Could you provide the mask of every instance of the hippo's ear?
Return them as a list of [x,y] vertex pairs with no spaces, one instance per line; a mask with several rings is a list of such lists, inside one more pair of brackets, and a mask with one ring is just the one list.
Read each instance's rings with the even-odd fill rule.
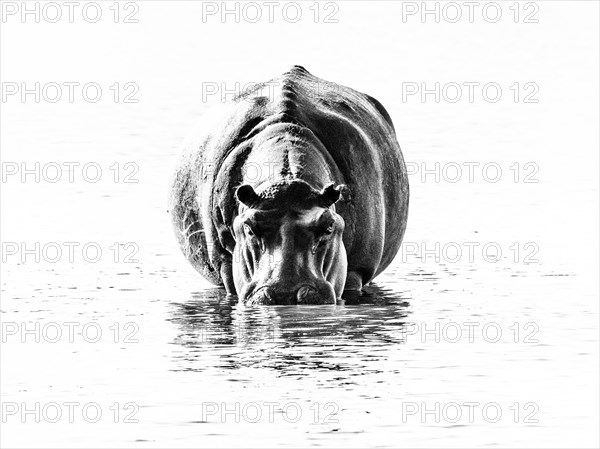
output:
[[326,208],[330,207],[333,204],[337,202],[340,198],[342,191],[347,187],[343,184],[336,186],[332,183],[325,187],[321,192],[319,199],[319,205]]
[[236,193],[237,199],[242,203],[247,206],[251,208],[260,202],[260,198],[253,189],[250,185],[244,184],[237,188]]

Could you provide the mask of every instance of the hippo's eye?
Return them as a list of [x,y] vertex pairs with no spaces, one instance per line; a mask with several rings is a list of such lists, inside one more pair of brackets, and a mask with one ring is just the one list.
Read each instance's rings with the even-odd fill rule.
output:
[[244,225],[244,229],[246,233],[248,236],[253,237],[255,234],[251,227],[249,225],[245,224]]
[[334,229],[334,222],[331,222],[325,230],[324,233],[328,235],[333,233]]

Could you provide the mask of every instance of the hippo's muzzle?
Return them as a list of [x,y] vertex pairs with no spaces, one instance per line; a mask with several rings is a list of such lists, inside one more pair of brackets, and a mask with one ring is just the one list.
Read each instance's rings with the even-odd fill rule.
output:
[[273,285],[260,287],[247,297],[245,303],[249,305],[282,305],[313,304],[317,305],[324,304],[336,304],[335,295],[332,285],[324,281],[317,286],[311,285],[304,285],[291,289],[282,289]]

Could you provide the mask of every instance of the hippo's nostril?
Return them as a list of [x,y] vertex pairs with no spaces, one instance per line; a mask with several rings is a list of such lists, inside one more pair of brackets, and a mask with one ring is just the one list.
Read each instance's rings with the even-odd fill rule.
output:
[[316,289],[312,287],[308,286],[302,286],[298,291],[296,295],[298,304],[318,304],[323,303]]
[[274,300],[271,293],[268,288],[262,288],[253,293],[246,301],[246,305],[269,305],[276,304]]

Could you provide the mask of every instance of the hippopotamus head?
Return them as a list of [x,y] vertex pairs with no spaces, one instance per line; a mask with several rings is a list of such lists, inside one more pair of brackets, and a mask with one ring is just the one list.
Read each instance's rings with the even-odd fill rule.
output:
[[252,186],[245,184],[237,188],[236,195],[239,202],[239,212],[233,223],[235,243],[232,272],[237,293],[241,300],[250,304],[333,304],[341,296],[345,283],[347,266],[346,251],[342,240],[345,223],[342,217],[336,213],[334,205],[339,198],[343,186],[328,185],[321,190],[316,190],[303,180],[296,179],[272,184],[257,193]]

